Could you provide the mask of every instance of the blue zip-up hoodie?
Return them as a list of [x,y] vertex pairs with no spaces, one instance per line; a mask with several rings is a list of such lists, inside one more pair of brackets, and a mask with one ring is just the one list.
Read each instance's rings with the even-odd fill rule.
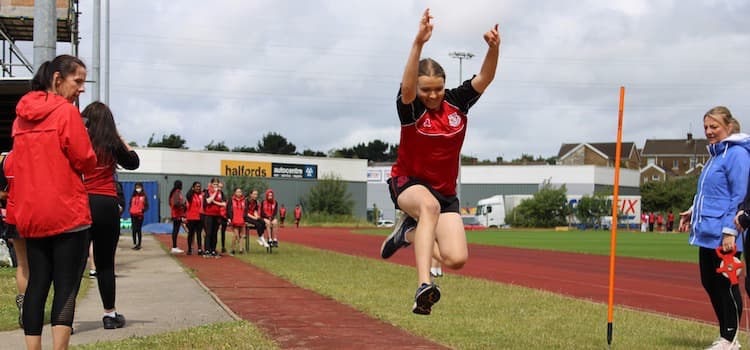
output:
[[723,234],[727,233],[737,236],[736,242],[737,250],[742,252],[744,235],[738,233],[733,221],[739,206],[743,201],[748,189],[748,178],[750,178],[750,135],[737,133],[730,136],[718,143],[709,145],[708,150],[711,156],[699,177],[696,194],[693,201],[690,236],[689,241],[691,245],[714,249],[720,246]]

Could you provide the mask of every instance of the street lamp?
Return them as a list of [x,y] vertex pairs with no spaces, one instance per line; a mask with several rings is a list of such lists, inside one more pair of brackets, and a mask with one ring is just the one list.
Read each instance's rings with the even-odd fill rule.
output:
[[464,50],[459,50],[455,51],[450,51],[449,54],[450,57],[459,59],[459,84],[463,83],[462,82],[462,61],[465,59],[470,59],[475,56],[474,54]]
[[[468,60],[475,56],[474,54],[469,52],[465,50],[458,50],[454,51],[449,51],[448,55],[453,58],[457,58],[459,61],[459,86],[462,82],[462,63],[464,59]],[[456,190],[456,194],[460,204],[461,196],[461,154],[459,153],[458,175],[457,179]]]

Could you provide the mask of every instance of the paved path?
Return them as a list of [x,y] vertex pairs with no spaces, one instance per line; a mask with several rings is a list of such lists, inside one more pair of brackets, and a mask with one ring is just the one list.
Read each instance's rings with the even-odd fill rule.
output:
[[[229,256],[218,259],[182,255],[177,258],[186,266],[194,270],[195,275],[236,314],[258,326],[285,349],[354,349],[446,349],[446,347],[409,333],[384,322],[377,320],[355,309],[313,292],[296,286],[267,272]],[[166,235],[161,235],[157,237],[165,244],[171,244],[171,238]],[[185,240],[182,236],[177,245],[185,247]],[[257,245],[252,248],[258,249]]]
[[[131,250],[132,242],[130,238],[122,235],[117,253],[117,310],[126,316],[127,323],[124,328],[112,330],[103,330],[101,321],[103,311],[96,281],[93,279],[87,294],[78,302],[74,323],[75,334],[71,338],[71,344],[79,344],[155,334],[213,323],[234,320],[233,316],[223,308],[197,280],[188,275],[180,265],[166,253],[151,235],[147,234],[143,236],[143,249],[139,251]],[[0,332],[1,349],[25,349],[23,330],[16,331]],[[48,324],[43,331],[43,344],[45,349],[51,348],[51,331]]]

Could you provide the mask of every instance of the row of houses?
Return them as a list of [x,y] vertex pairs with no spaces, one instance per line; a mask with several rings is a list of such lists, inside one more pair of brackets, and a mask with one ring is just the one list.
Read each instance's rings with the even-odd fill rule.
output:
[[[706,139],[695,139],[692,134],[688,133],[686,139],[660,139],[646,140],[642,149],[638,149],[634,142],[622,142],[620,166],[627,169],[640,170],[640,184],[651,181],[665,181],[670,178],[685,176],[698,175],[704,165],[710,157],[707,148],[708,143]],[[616,143],[565,143],[559,148],[557,165],[592,165],[610,167],[614,167],[616,158]]]

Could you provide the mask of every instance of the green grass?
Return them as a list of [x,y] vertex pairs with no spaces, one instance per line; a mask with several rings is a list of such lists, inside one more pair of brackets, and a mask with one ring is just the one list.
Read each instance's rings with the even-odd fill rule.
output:
[[[467,231],[467,238],[470,243],[511,247],[548,250],[600,255],[610,255],[611,232],[607,231],[595,231],[591,230],[581,231],[576,230],[570,231],[532,230],[500,230],[495,229],[482,231]],[[645,233],[629,231],[618,231],[617,236],[616,256],[621,257],[632,257],[672,261],[697,263],[697,248],[688,244],[688,233]],[[353,231],[359,233],[381,235],[388,235],[391,230],[370,229]]]
[[[0,331],[5,331],[18,329],[18,311],[15,302],[15,297],[17,294],[17,289],[15,281],[15,276],[16,268],[4,267],[0,269]],[[49,322],[50,318],[49,310],[51,310],[51,306],[53,293],[52,287],[47,299],[45,310],[45,322]],[[80,301],[80,296],[85,295],[90,283],[88,278],[83,278],[81,284],[80,291],[78,297]]]
[[235,321],[206,325],[152,336],[136,337],[115,341],[100,342],[70,347],[73,349],[84,350],[88,349],[105,350],[168,349],[225,349],[229,350],[240,349],[280,349],[273,341],[269,339],[253,325],[245,321]]
[[[254,254],[239,256],[244,260],[303,287],[334,299],[410,332],[459,349],[602,349],[606,347],[607,305],[564,297],[547,292],[453,275],[449,275],[439,280],[444,297],[428,317],[411,314],[411,307],[416,286],[416,275],[413,268],[369,259],[313,249],[287,243],[277,254]],[[689,349],[702,348],[711,342],[717,334],[714,326],[624,309],[616,307],[614,322],[614,344],[617,349]]]

